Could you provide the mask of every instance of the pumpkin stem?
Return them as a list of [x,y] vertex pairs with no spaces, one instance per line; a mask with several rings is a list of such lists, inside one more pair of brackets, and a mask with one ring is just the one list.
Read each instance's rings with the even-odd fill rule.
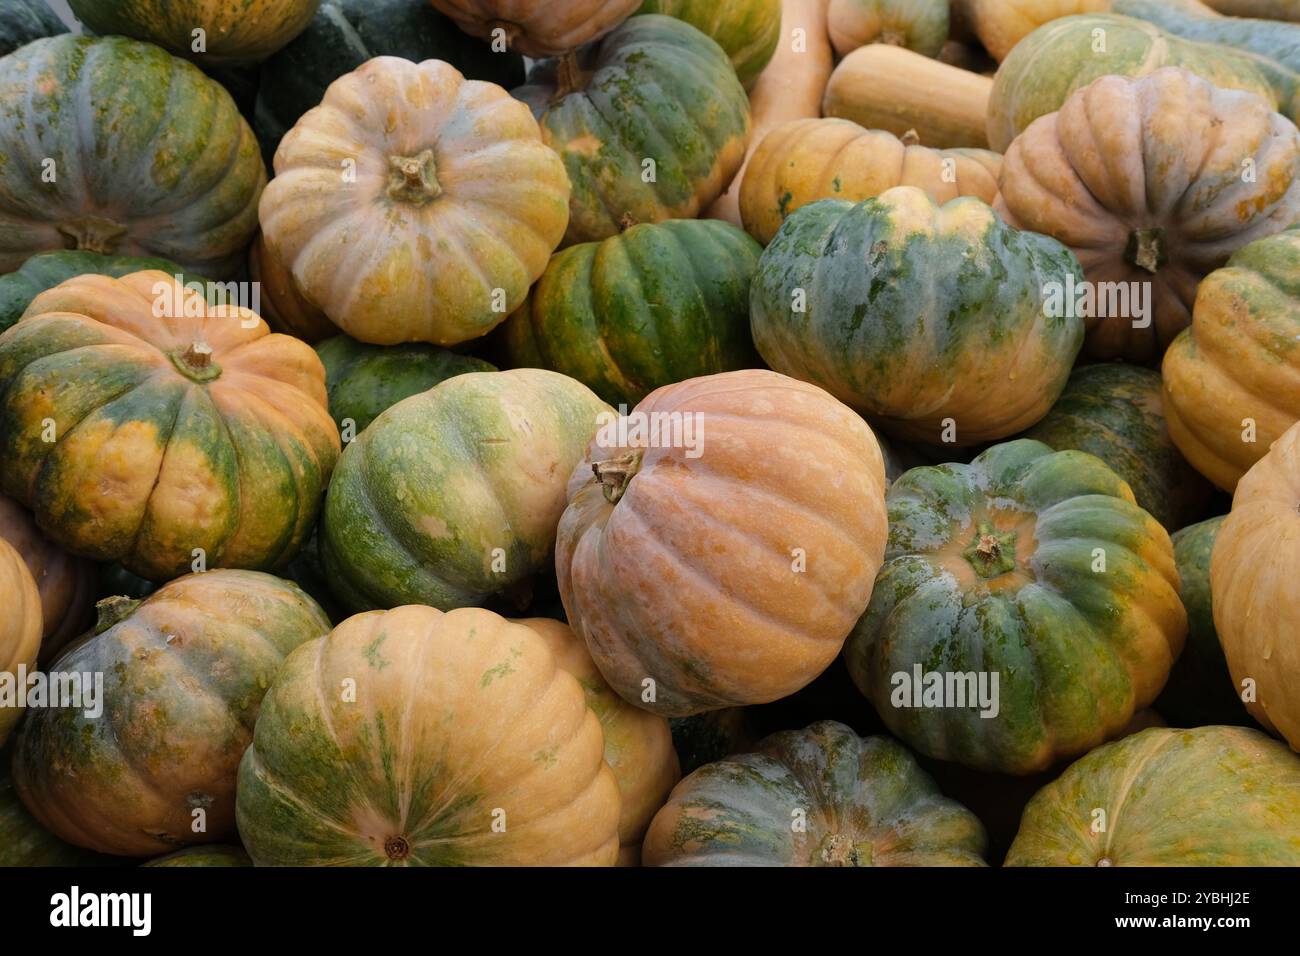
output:
[[522,31],[519,25],[513,22],[500,19],[489,21],[489,37],[494,43],[497,38],[494,31],[500,30],[504,33],[507,50],[513,49],[515,43]]
[[629,212],[624,212],[618,222],[620,232],[625,232],[629,229],[638,224],[638,220]]
[[437,168],[433,150],[426,149],[414,156],[389,156],[390,175],[387,193],[393,200],[422,206],[438,197],[443,193],[436,176]]
[[386,839],[384,845],[385,855],[391,860],[404,860],[409,856],[411,848],[409,842],[405,836],[401,835],[393,835]]
[[846,867],[870,866],[870,846],[860,849],[848,836],[838,833],[832,833],[823,840],[820,847],[821,862],[826,866]]
[[1168,260],[1164,230],[1158,227],[1144,228],[1132,230],[1128,239],[1125,252],[1126,261],[1154,275]]
[[95,635],[101,634],[129,616],[142,602],[124,595],[105,597],[95,604],[97,618],[94,630]]
[[597,479],[603,486],[604,497],[612,504],[616,504],[621,498],[631,480],[638,472],[642,462],[643,452],[639,450],[621,457],[593,463],[592,468]]
[[58,232],[64,236],[66,249],[85,251],[107,255],[116,252],[120,241],[127,235],[128,229],[111,220],[98,217],[89,216],[56,226]]
[[885,30],[880,34],[878,42],[889,45],[904,47],[906,43],[904,34],[893,30]]
[[918,132],[914,128],[908,130],[899,138],[901,143],[905,146],[915,146],[920,145],[920,137]]
[[585,88],[588,80],[588,73],[580,66],[576,52],[569,52],[560,57],[557,67],[556,91],[555,100],[559,100],[568,95]]
[[999,531],[988,525],[982,525],[977,528],[976,536],[968,548],[962,554],[981,579],[994,578],[1013,570],[1016,566],[1016,539],[1013,532]]
[[222,369],[212,358],[213,350],[206,342],[191,342],[184,350],[174,350],[169,354],[174,365],[181,374],[193,381],[201,383],[211,381],[220,376]]

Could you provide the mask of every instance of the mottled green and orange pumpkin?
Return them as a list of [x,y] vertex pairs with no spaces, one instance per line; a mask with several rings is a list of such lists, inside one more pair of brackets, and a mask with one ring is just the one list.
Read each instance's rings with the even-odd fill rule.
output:
[[1133,715],[1156,699],[1188,632],[1172,547],[1166,531],[1135,503],[1131,489],[1097,457],[1078,451],[1055,452],[1040,442],[1025,439],[992,446],[971,463],[914,468],[889,487],[889,542],[868,608],[846,643],[845,656],[852,677],[893,733],[923,754],[984,770],[1027,775],[1118,736]]
[[674,789],[666,806],[655,816],[643,848],[643,863],[651,866],[982,866],[986,839],[983,826],[971,812],[943,795],[902,744],[883,736],[861,738],[843,724],[824,720],[801,730],[779,732],[761,742],[753,752],[730,757],[696,770]]
[[95,633],[72,646],[50,666],[60,672],[102,676],[101,713],[70,706],[32,710],[18,735],[14,758],[14,781],[23,802],[40,823],[67,842],[101,852],[129,856],[153,856],[191,844],[221,842],[235,835],[235,770],[249,742],[263,695],[289,651],[328,632],[331,626],[318,606],[293,584],[260,572],[219,569],[190,575],[167,584],[142,602],[123,598],[103,600]]
[[752,88],[761,72],[772,58],[781,38],[782,0],[643,0],[637,14],[666,14],[689,23],[717,42],[727,54],[742,84],[747,90]]
[[257,226],[258,200],[267,179],[254,136],[227,92],[196,67],[152,45],[117,37],[94,39],[69,34],[35,41],[0,60],[0,273],[15,271],[30,255],[47,250],[70,249],[115,255],[164,257],[202,275],[223,280],[237,271]]
[[11,770],[11,747],[0,748],[0,868],[19,867],[51,867],[96,866],[118,862],[115,858],[104,856],[64,842],[40,825],[25,807],[15,791]]
[[1185,730],[1153,728],[1096,749],[1078,761],[1034,796],[1025,809],[1020,829],[1005,861],[1006,866],[1178,866],[1231,867],[1300,865],[1300,756],[1254,729],[1208,726]]
[[0,494],[0,538],[8,542],[24,560],[38,588],[42,612],[43,630],[41,645],[41,658],[46,660],[70,640],[81,633],[91,621],[97,572],[92,563],[69,554],[45,538],[28,512],[8,496]]
[[558,252],[521,307],[504,327],[504,345],[512,366],[549,368],[578,379],[610,403],[634,405],[656,388],[694,377],[761,365],[749,332],[749,287],[762,250],[755,241],[735,226],[716,220],[671,220],[656,224],[640,224],[604,241],[576,245]]
[[787,219],[763,254],[751,290],[751,328],[759,352],[773,369],[825,388],[895,437],[938,445],[972,445],[1014,434],[1042,419],[1062,390],[1083,339],[1083,322],[1067,311],[1049,309],[1048,291],[1082,279],[1076,258],[1055,239],[1007,227],[986,203],[970,196],[938,205],[928,193],[914,186],[898,186],[858,204],[830,198],[804,206]]
[[614,865],[619,853],[620,786],[605,760],[602,727],[577,679],[559,665],[546,640],[534,630],[478,608],[443,613],[429,607],[407,606],[357,615],[292,654],[270,688],[239,772],[238,819],[241,839],[256,864],[301,866]]
[[639,0],[484,0],[433,0],[433,6],[456,22],[464,32],[483,39],[502,43],[503,48],[533,58],[561,55],[603,36],[636,11]]
[[185,848],[149,861],[141,865],[145,867],[216,867],[223,868],[252,866],[252,862],[247,853],[239,846],[208,845]]
[[24,682],[20,679],[25,672],[34,670],[42,638],[43,623],[40,593],[23,557],[8,541],[0,536],[0,592],[5,596],[6,612],[0,623],[0,689],[5,697],[0,710],[0,746],[4,743],[22,716],[26,699]]
[[256,314],[235,305],[209,306],[201,294],[163,273],[145,271],[117,279],[96,275],[77,276],[37,296],[22,319],[0,338],[0,451],[6,462],[0,489],[33,510],[38,525],[54,541],[74,553],[104,561],[115,560],[139,576],[162,581],[200,567],[276,568],[290,559],[310,530],[339,450],[339,437],[327,409],[323,367],[310,346],[286,335],[272,334]]

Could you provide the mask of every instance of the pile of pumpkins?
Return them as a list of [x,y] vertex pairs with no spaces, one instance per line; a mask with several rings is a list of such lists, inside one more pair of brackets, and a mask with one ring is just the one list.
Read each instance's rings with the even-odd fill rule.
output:
[[1300,11],[1276,0],[149,0],[70,0],[83,31],[72,34],[41,0],[7,0],[0,14],[0,628],[0,865],[153,863],[177,865],[1300,865],[1300,271]]

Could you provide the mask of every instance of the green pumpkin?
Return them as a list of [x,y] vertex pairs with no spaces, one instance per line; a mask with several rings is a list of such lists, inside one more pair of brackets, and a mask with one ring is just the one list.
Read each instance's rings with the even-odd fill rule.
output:
[[[1079,451],[1055,452],[1038,441],[1018,440],[990,447],[971,462],[913,469],[896,481],[886,494],[890,535],[868,608],[849,637],[844,652],[851,675],[892,732],[921,753],[984,770],[1026,775],[1088,750],[1119,733],[1136,712],[1154,701],[1183,645],[1187,629],[1170,540],[1163,528],[1135,503],[1129,487],[1098,458]],[[940,683],[948,694],[933,696]]]
[[717,42],[728,55],[740,81],[747,90],[752,88],[762,70],[772,58],[780,39],[782,0],[644,0],[638,14],[665,14],[691,24]]
[[[65,35],[35,41],[0,60],[0,274],[16,270],[35,252],[67,248],[111,255],[164,257],[209,278],[225,279],[241,270],[245,248],[257,229],[258,200],[267,180],[253,135],[227,92],[196,67],[154,46],[118,37],[93,38]],[[42,174],[51,168],[56,174],[52,183]]]
[[1004,864],[1008,866],[1300,866],[1300,756],[1260,732],[1245,728],[1210,726],[1187,730],[1152,728],[1090,752],[1032,798],[1023,815],[1020,828]]
[[1300,24],[1281,23],[1276,20],[1214,15],[1213,11],[1192,9],[1200,4],[1171,3],[1167,0],[1112,0],[1111,9],[1116,13],[1145,20],[1172,34],[1187,40],[1220,45],[1248,52],[1275,62],[1284,69],[1300,73]]
[[325,367],[330,412],[346,438],[360,433],[382,412],[403,399],[433,387],[448,378],[468,372],[490,372],[496,369],[485,361],[422,343],[377,346],[359,342],[341,333],[320,343],[315,347]]
[[610,403],[633,406],[654,389],[690,378],[761,365],[749,334],[749,284],[763,249],[738,227],[716,220],[672,220],[657,224],[640,224],[604,241],[580,244],[557,253],[502,333],[511,365],[547,368],[577,378]]
[[45,0],[6,0],[0,11],[0,58],[34,40],[68,32],[68,28],[49,7]]
[[[1150,22],[1109,14],[1088,14],[1052,19],[1022,39],[1002,63],[997,72],[989,102],[987,129],[990,148],[1004,153],[1013,139],[1037,118],[1059,110],[1070,94],[1106,74],[1141,77],[1163,67],[1182,67],[1217,86],[1257,93],[1273,104],[1277,111],[1294,119],[1300,118],[1300,75],[1273,61],[1228,47],[1186,40],[1165,32]],[[1095,48],[1104,39],[1104,52]]]
[[469,78],[483,80],[508,88],[521,83],[524,76],[524,62],[516,53],[493,52],[489,44],[463,34],[450,19],[435,11],[427,0],[325,0],[301,34],[263,64],[253,125],[263,148],[268,167],[281,138],[306,111],[320,104],[328,84],[376,56],[398,56],[418,63],[435,58],[450,63]]
[[64,842],[44,828],[23,805],[15,789],[11,772],[11,748],[0,749],[0,868],[17,867],[71,867],[109,865],[118,861],[113,859]]
[[1059,450],[1076,449],[1099,457],[1130,485],[1138,505],[1153,515],[1168,530],[1178,529],[1195,516],[1208,500],[1211,490],[1206,480],[1191,468],[1173,443],[1164,416],[1159,372],[1131,365],[1106,363],[1080,367],[1071,374],[1064,391],[1045,418],[1023,435]]
[[189,847],[146,862],[141,866],[148,867],[252,867],[252,862],[248,855],[241,847],[235,846],[210,845],[204,846]]
[[1085,334],[1080,318],[1054,315],[1045,306],[1048,287],[1083,281],[1077,258],[1055,239],[1010,228],[981,200],[964,196],[940,206],[923,190],[903,185],[857,204],[832,198],[805,205],[788,217],[762,256],[751,289],[751,328],[759,353],[774,370],[821,386],[895,437],[938,445],[972,445],[1014,434],[1041,419],[1064,386]]
[[565,376],[542,369],[461,374],[389,408],[346,448],[330,483],[320,535],[321,556],[332,588],[343,603],[355,611],[417,603],[445,609],[482,604],[503,593],[521,609],[528,600],[533,575],[550,568],[557,524],[565,506],[565,485],[608,409],[588,388]]
[[763,740],[755,751],[706,765],[681,781],[651,824],[643,845],[643,863],[648,866],[983,866],[984,827],[967,809],[944,797],[906,749],[888,737],[859,738],[850,728],[833,721],[821,721],[799,731],[783,731]]
[[527,85],[513,91],[514,96],[529,104],[541,124],[544,141],[562,156],[571,181],[570,218],[564,244],[594,241],[616,235],[629,224],[693,218],[724,191],[743,161],[750,126],[749,101],[723,48],[691,25],[671,17],[651,14],[632,17],[597,43],[558,60],[543,60],[530,71]]

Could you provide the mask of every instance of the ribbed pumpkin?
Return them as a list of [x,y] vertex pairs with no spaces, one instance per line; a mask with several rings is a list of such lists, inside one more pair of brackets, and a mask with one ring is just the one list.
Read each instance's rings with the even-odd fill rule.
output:
[[781,37],[782,0],[643,0],[637,14],[663,14],[683,20],[700,30],[719,44],[728,55],[737,75],[745,89],[751,89],[764,68],[773,57]]
[[578,379],[610,403],[633,405],[655,388],[693,377],[760,365],[749,331],[749,285],[763,250],[738,228],[716,220],[670,220],[662,223],[637,225],[604,241],[576,245],[557,253],[524,304],[504,327],[504,344],[512,366],[549,368]]
[[530,105],[541,123],[543,139],[561,156],[573,187],[565,245],[613,237],[627,224],[694,217],[723,192],[743,160],[749,129],[749,102],[724,51],[712,40],[681,20],[652,13],[632,18],[596,45],[558,61],[543,61],[530,71],[528,83],[513,94]]
[[620,865],[639,865],[642,839],[655,814],[665,803],[669,793],[682,775],[668,721],[631,705],[621,699],[601,676],[583,642],[568,626],[559,621],[541,618],[530,618],[517,621],[540,635],[547,643],[559,667],[573,675],[583,688],[588,706],[600,720],[604,739],[604,757],[614,774],[620,791],[621,809],[619,820]]
[[1194,517],[1210,498],[1210,485],[1190,467],[1170,438],[1162,400],[1160,374],[1149,369],[1118,363],[1085,365],[1072,372],[1063,392],[1046,416],[1023,436],[1045,443],[1058,451],[1074,449],[1097,456],[1131,487],[1137,504],[1158,520],[1169,531],[1177,530]]
[[820,389],[765,370],[745,370],[697,378],[656,390],[619,424],[597,433],[572,476],[555,550],[559,587],[570,624],[584,639],[602,674],[625,700],[668,717],[784,698],[812,680],[831,663],[868,598],[884,544],[883,462],[871,431],[857,415]]
[[22,803],[15,790],[11,773],[11,748],[0,749],[0,868],[19,867],[49,867],[96,866],[119,862],[116,858],[99,855],[64,842],[48,831],[35,820]]
[[603,731],[576,678],[559,666],[546,641],[533,630],[480,609],[458,609],[445,614],[428,607],[411,606],[358,615],[291,655],[270,689],[239,772],[238,816],[241,839],[257,865],[360,865],[439,866],[462,865],[613,865],[618,857],[620,798],[617,780],[603,759]]
[[828,31],[837,55],[843,57],[862,46],[873,43],[883,43],[906,48],[930,57],[938,56],[949,36],[949,0],[830,0],[828,11]]
[[174,580],[141,602],[120,598],[103,600],[95,635],[75,644],[50,666],[54,671],[103,675],[102,714],[88,717],[84,709],[64,707],[32,711],[18,735],[14,759],[14,779],[24,803],[43,825],[68,842],[102,852],[130,856],[152,856],[190,844],[220,842],[234,836],[236,767],[250,741],[262,696],[289,651],[328,632],[331,626],[317,605],[293,584],[256,571],[213,570]]
[[45,0],[7,0],[4,8],[0,10],[0,58],[34,40],[68,32],[68,28],[49,7]]
[[1188,460],[1218,486],[1231,492],[1239,480],[1300,417],[1300,229],[1292,229],[1252,243],[1235,252],[1225,267],[1210,273],[1198,287],[1191,326],[1170,345],[1162,365],[1165,403],[1171,436]]
[[141,865],[145,867],[216,867],[223,868],[252,866],[252,862],[248,855],[241,847],[215,845],[186,848],[149,861]]
[[[1185,70],[1163,69],[1138,79],[1106,75],[1070,97],[1058,112],[1038,119],[1009,147],[1002,169],[998,210],[1012,225],[1052,235],[1074,249],[1099,300],[1112,283],[1121,284],[1129,294],[1097,307],[1088,324],[1087,352],[1095,357],[1145,362],[1158,358],[1173,338],[1189,324],[1199,281],[1245,244],[1287,228],[1300,216],[1300,130],[1256,95],[1216,87]],[[1131,298],[1144,288],[1145,309],[1139,309]]]
[[13,271],[35,252],[68,248],[105,254],[165,257],[203,275],[221,280],[237,271],[257,224],[257,204],[266,179],[254,136],[224,89],[193,66],[153,46],[117,37],[97,39],[66,35],[36,41],[0,60],[0,274]]
[[888,737],[858,737],[847,725],[824,720],[799,731],[782,731],[762,741],[755,751],[704,766],[682,781],[653,821],[642,852],[647,866],[983,866],[984,828],[971,812],[943,795],[904,747]]
[[417,603],[448,609],[479,604],[501,594],[522,608],[534,575],[548,566],[559,518],[565,506],[565,483],[608,408],[585,387],[559,373],[523,368],[516,371],[462,374],[390,407],[347,447],[329,487],[320,541],[325,570],[338,597],[354,611]]
[[1001,156],[985,150],[969,149],[935,150],[918,144],[912,136],[901,139],[884,130],[867,130],[848,120],[828,118],[796,120],[778,127],[764,138],[749,162],[741,189],[740,208],[746,230],[764,246],[770,243],[787,216],[812,201],[833,198],[856,202],[874,197],[900,184],[921,188],[940,204],[961,196],[974,196],[992,205],[997,195]]
[[504,40],[507,49],[534,58],[565,54],[608,33],[636,11],[641,0],[478,0],[433,0],[433,6],[454,20],[467,34],[489,40]]
[[139,272],[117,279],[94,275],[77,276],[36,297],[24,318],[0,338],[0,453],[6,462],[1,489],[30,508],[46,535],[72,552],[100,560],[117,560],[142,577],[164,581],[192,569],[200,548],[204,567],[274,568],[288,560],[310,530],[339,450],[339,437],[326,409],[324,370],[310,346],[290,337],[271,333],[257,315],[236,306],[209,307],[200,294],[160,272]]
[[300,33],[315,13],[321,0],[241,0],[236,4],[221,0],[67,0],[73,13],[89,31],[102,35],[121,35],[156,44],[176,55],[191,58],[205,65],[256,62],[275,52]]
[[0,687],[7,699],[0,708],[0,746],[4,743],[22,716],[27,691],[20,677],[20,668],[34,671],[41,642],[43,627],[41,600],[37,585],[21,554],[4,538],[0,536],[0,594],[5,595],[6,613],[0,620]]
[[1300,757],[1257,731],[1244,728],[1210,726],[1187,730],[1153,728],[1090,752],[1032,798],[1026,808],[1019,831],[1006,860],[1006,866],[1300,866]]
[[811,203],[788,218],[762,256],[751,290],[751,328],[759,352],[773,369],[822,386],[897,437],[940,445],[971,445],[1017,433],[1042,418],[1062,390],[1083,338],[1083,322],[1067,313],[1050,314],[1046,289],[1082,278],[1075,257],[1054,239],[1008,228],[981,200],[966,196],[939,206],[922,189],[901,185],[859,204],[833,199]]
[[96,582],[96,571],[92,564],[69,554],[47,540],[37,527],[30,514],[9,497],[0,494],[0,538],[8,542],[24,560],[38,588],[42,612],[43,632],[40,656],[45,659],[83,631],[90,622]]
[[1235,688],[1245,688],[1243,681],[1249,680],[1254,694],[1242,696],[1251,715],[1268,729],[1282,735],[1294,749],[1300,750],[1300,699],[1294,691],[1300,683],[1300,645],[1295,594],[1300,575],[1300,422],[1273,443],[1271,450],[1239,481],[1231,511],[1221,528],[1214,546],[1210,574],[1214,621]]
[[428,390],[448,378],[468,372],[491,372],[496,370],[489,362],[420,343],[390,346],[376,346],[358,342],[345,335],[336,335],[318,344],[317,352],[325,368],[330,412],[339,428],[354,438],[385,410],[403,399]]
[[[891,485],[888,495],[889,542],[869,607],[846,644],[845,657],[854,680],[893,733],[924,754],[984,770],[1025,775],[1087,750],[1116,735],[1136,712],[1154,701],[1183,645],[1187,629],[1170,539],[1162,527],[1135,504],[1129,487],[1099,459],[1079,451],[1055,452],[1038,441],[1019,440],[990,447],[971,462],[913,469]],[[976,702],[977,680],[984,681],[985,702]]]
[[483,335],[517,307],[565,232],[569,189],[560,160],[542,142],[538,127],[526,109],[497,85],[466,79],[450,65],[433,59],[420,64],[383,55],[332,83],[321,105],[307,113],[282,140],[275,159],[276,174],[259,206],[264,241],[289,271],[304,297],[352,337],[379,345],[418,340],[447,346]]
[[292,275],[283,265],[277,256],[271,254],[260,234],[249,247],[248,270],[250,279],[258,284],[261,315],[273,331],[292,335],[312,344],[338,334],[338,328],[315,306],[305,299],[295,285]]

